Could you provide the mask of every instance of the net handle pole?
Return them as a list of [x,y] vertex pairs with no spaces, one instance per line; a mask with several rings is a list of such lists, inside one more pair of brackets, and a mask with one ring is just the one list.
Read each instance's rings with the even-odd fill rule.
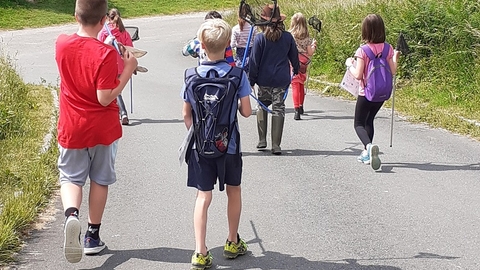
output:
[[[251,38],[252,38],[255,25],[251,25],[251,30],[250,28],[249,35],[247,41],[247,46],[246,46],[244,55],[242,61],[242,65],[241,67],[243,70],[246,64],[246,60],[249,53]],[[250,93],[250,96],[257,101],[258,104],[266,111],[270,113],[272,113],[272,111],[264,104],[252,93]]]
[[[115,48],[120,55],[122,55],[122,54],[119,48],[117,41],[114,39],[113,38],[113,42],[112,42]],[[113,36],[111,31],[108,26],[107,22],[105,22],[104,27],[110,36]]]
[[249,33],[249,35],[247,41],[247,45],[245,49],[244,55],[242,61],[242,68],[243,70],[246,64],[246,60],[249,52],[250,47],[251,39],[253,35],[254,28],[255,26],[253,25],[252,24]]

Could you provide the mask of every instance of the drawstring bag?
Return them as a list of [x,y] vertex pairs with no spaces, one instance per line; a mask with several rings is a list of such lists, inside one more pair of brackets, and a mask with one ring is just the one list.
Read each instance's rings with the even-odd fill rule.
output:
[[311,61],[309,57],[303,53],[299,53],[298,56],[300,65],[299,72],[305,74],[307,72],[307,68]]

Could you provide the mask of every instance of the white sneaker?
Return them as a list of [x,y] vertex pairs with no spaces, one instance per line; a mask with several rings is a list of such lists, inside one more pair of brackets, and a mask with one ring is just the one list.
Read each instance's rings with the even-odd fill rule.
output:
[[65,223],[64,232],[64,254],[67,261],[71,263],[77,263],[82,259],[83,249],[81,244],[80,239],[81,228],[80,223],[77,217],[72,215],[67,218]]
[[361,154],[357,157],[357,161],[361,163],[369,164],[370,160],[369,155],[368,157],[368,152],[367,150],[363,150]]

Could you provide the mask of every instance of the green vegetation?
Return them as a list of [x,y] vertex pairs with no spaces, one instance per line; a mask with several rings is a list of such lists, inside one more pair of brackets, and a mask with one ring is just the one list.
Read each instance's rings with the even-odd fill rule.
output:
[[[56,186],[57,180],[55,164],[56,155],[56,147],[45,148],[44,137],[50,127],[55,124],[51,122],[54,115],[51,89],[43,86],[25,85],[14,69],[14,65],[5,57],[1,57],[0,63],[0,147],[2,153],[0,159],[0,264],[12,261],[12,255],[21,247],[22,234],[36,219],[38,214],[43,210]],[[51,138],[53,144],[55,138]]]
[[[33,27],[38,27],[68,23],[75,23],[74,15],[75,1],[69,0],[5,0],[0,2],[0,29],[19,29]],[[191,12],[210,10],[221,10],[230,9],[236,5],[239,1],[227,0],[197,0],[193,2],[185,0],[170,1],[164,0],[145,0],[139,1],[109,0],[109,6],[118,8],[122,13],[123,18],[135,17],[157,15],[168,15]]]
[[[397,89],[395,103],[395,110],[407,116],[412,121],[425,122],[435,127],[442,127],[454,132],[480,139],[480,90],[478,86],[480,77],[480,2],[464,0],[427,0],[351,1],[348,7],[343,1],[340,5],[327,0],[316,6],[312,0],[306,2],[283,5],[282,12],[291,15],[295,12],[301,11],[308,17],[316,14],[323,22],[322,32],[318,37],[319,44],[318,51],[314,58],[311,74],[322,81],[340,82],[345,70],[344,62],[346,58],[351,56],[361,43],[361,22],[367,13],[379,13],[383,18],[387,28],[387,41],[395,47],[399,33],[403,33],[410,47],[411,54],[401,57],[397,80]],[[346,92],[336,87],[329,87],[325,94],[351,98]],[[326,85],[315,85],[324,89]],[[385,106],[391,106],[389,101]]]
[[[311,68],[312,84],[324,94],[353,99],[347,92],[320,82],[339,83],[345,71],[344,62],[347,57],[351,56],[361,43],[360,31],[362,19],[369,13],[379,13],[387,25],[387,41],[394,45],[400,32],[404,34],[411,49],[410,55],[401,57],[397,81],[395,110],[407,116],[412,121],[425,122],[435,127],[439,127],[480,139],[480,93],[478,85],[480,78],[479,42],[480,34],[480,2],[468,0],[324,0],[280,1],[281,10],[288,18],[296,12],[302,12],[308,18],[315,14],[322,20],[323,26],[320,35],[311,30],[313,36],[317,38],[319,46]],[[0,250],[0,265],[10,262],[14,253],[19,250],[22,235],[44,208],[56,187],[56,146],[45,152],[41,151],[44,136],[49,130],[53,105],[50,88],[36,85],[25,85],[14,70],[14,64],[6,57],[0,57],[0,148],[2,152],[0,159]],[[74,0],[6,0],[0,2],[0,29],[18,29],[66,23],[73,23]],[[239,0],[210,0],[186,1],[149,0],[139,1],[111,0],[108,5],[119,8],[124,18],[155,15],[161,15],[210,10],[236,10]],[[237,17],[233,14],[226,18],[233,26]]]

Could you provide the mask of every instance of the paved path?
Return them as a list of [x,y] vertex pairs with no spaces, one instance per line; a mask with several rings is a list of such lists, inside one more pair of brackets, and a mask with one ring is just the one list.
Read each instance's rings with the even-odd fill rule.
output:
[[[383,164],[381,172],[373,172],[369,166],[357,163],[356,157],[360,152],[360,145],[353,128],[354,103],[310,94],[306,98],[306,115],[302,121],[294,121],[290,95],[288,99],[282,157],[256,151],[256,134],[255,117],[240,120],[244,158],[244,209],[239,232],[248,242],[251,253],[234,261],[222,259],[221,252],[226,237],[225,194],[215,191],[208,224],[208,245],[213,251],[216,269],[360,269],[364,270],[433,269],[480,269],[480,195],[480,143],[461,136],[396,119],[393,148],[388,147],[390,135],[390,115],[388,110],[381,111],[376,122],[376,142],[380,147]],[[118,182],[112,186],[101,233],[109,248],[98,256],[84,257],[79,264],[68,264],[62,256],[63,213],[57,199],[53,219],[41,230],[35,231],[20,255],[21,262],[11,269],[188,269],[194,243],[192,219],[195,191],[186,187],[186,166],[179,167],[177,151],[185,133],[181,112],[182,102],[179,95],[184,69],[197,63],[194,59],[181,56],[180,49],[188,39],[194,36],[204,14],[176,16],[127,20],[125,24],[139,26],[141,39],[134,44],[149,53],[138,62],[151,70],[133,78],[135,111],[131,115],[132,125],[125,127],[117,159]],[[46,82],[56,84],[57,78],[53,47],[57,34],[75,32],[75,25],[0,33],[10,52],[16,51],[18,67],[26,81],[39,83],[42,77]],[[84,203],[80,218],[85,229],[87,210]],[[124,96],[129,105],[128,88]]]

